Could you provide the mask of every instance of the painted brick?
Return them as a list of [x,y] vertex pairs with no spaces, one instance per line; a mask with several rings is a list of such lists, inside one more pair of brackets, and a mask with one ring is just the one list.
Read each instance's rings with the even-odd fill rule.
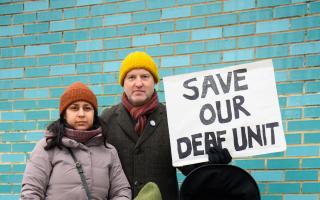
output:
[[234,39],[227,39],[225,40],[212,40],[208,41],[206,45],[208,47],[206,47],[208,51],[214,51],[223,50],[232,49],[236,48],[236,40]]
[[132,45],[135,46],[140,46],[151,45],[160,44],[160,35],[158,34],[154,34],[156,35],[151,35],[139,36],[133,37],[132,41]]
[[21,13],[23,12],[23,4],[3,4],[5,5],[0,5],[0,15],[6,14]]
[[85,28],[98,27],[103,25],[103,19],[102,17],[99,17],[95,18],[85,18],[77,20],[76,19],[75,25],[76,23],[76,28]]
[[60,42],[62,37],[61,33],[55,33],[51,34],[42,34],[37,37],[37,43],[41,44],[42,43],[49,43]]
[[71,55],[67,55],[63,56],[63,61],[65,64],[78,63],[84,62],[88,62],[89,58],[88,60],[88,54],[73,54]]
[[24,120],[25,118],[24,112],[3,112],[1,115],[1,119],[4,120],[9,120],[7,121],[16,120]]
[[92,6],[91,9],[91,15],[93,16],[109,14],[113,14],[118,12],[118,5],[116,4],[104,4],[106,5],[102,5]]
[[202,52],[206,50],[206,46],[204,42],[194,42],[196,43],[186,44],[180,44],[176,46],[176,53],[179,54],[185,54],[197,52]]
[[161,35],[162,43],[167,43],[182,42],[189,41],[190,37],[190,33],[188,32],[179,32],[175,33],[166,33]]
[[213,63],[217,63],[221,62],[221,54],[219,53],[211,53],[209,54],[193,54],[191,58],[192,60],[192,65],[204,64]]
[[268,58],[284,56],[288,56],[289,52],[289,50],[288,46],[275,46],[271,47],[267,47],[257,48],[256,51],[256,57],[259,58]]
[[237,36],[253,34],[255,31],[255,25],[249,24],[245,24],[243,25],[231,26],[225,27],[223,28],[223,32],[225,37]]
[[26,165],[24,164],[16,164],[12,165],[12,172],[22,172],[23,173],[25,169]]
[[150,47],[146,49],[146,52],[151,56],[159,56],[170,55],[174,54],[174,47],[172,46],[157,46],[153,47]]
[[72,7],[76,6],[76,0],[70,0],[66,1],[62,0],[50,0],[50,8],[61,8]]
[[313,146],[288,146],[286,152],[286,156],[318,156],[319,147]]
[[271,159],[267,161],[267,168],[270,169],[298,169],[299,167],[299,159]]
[[258,22],[256,25],[256,32],[259,33],[277,32],[282,31],[289,30],[289,21],[288,19],[285,19],[281,20],[275,20],[267,22]]
[[11,16],[7,15],[8,16],[0,16],[0,25],[9,25],[13,23],[10,21],[12,21],[11,18],[12,20]]
[[11,170],[11,165],[3,164],[1,164],[0,167],[0,172],[3,173],[10,172]]
[[102,3],[102,0],[78,0],[76,5],[79,6],[90,5]]
[[57,20],[61,20],[62,18],[62,11],[60,10],[54,10],[50,11],[46,11],[40,12],[37,13],[37,17],[38,21],[46,21]]
[[30,112],[26,112],[26,119],[29,120],[45,119],[49,119],[49,111],[28,111]]
[[24,97],[27,98],[48,98],[49,96],[48,89],[34,89],[30,90],[25,90],[24,93]]
[[7,70],[3,70],[2,68],[0,75],[0,79],[4,79],[17,78],[22,78],[23,76],[23,69],[16,69],[10,70],[12,69]]
[[[117,33],[118,36],[122,36],[137,35],[144,34],[145,32],[145,25],[141,24],[138,25],[124,26],[119,27]],[[155,27],[156,26],[152,27],[155,28]]]
[[45,10],[49,8],[49,4],[48,0],[44,0],[46,1],[42,1],[26,2],[24,4],[24,11],[28,12],[31,11]]
[[10,102],[0,102],[0,110],[12,110],[12,103]]
[[100,64],[78,64],[76,67],[76,71],[79,73],[90,73],[101,72],[102,70],[102,65]]
[[257,0],[257,6],[260,7],[275,6],[287,4],[290,4],[290,0],[284,0],[280,1],[276,0]]
[[283,119],[294,119],[301,118],[302,114],[301,113],[301,109],[283,109],[281,110],[282,118]]
[[90,53],[90,61],[94,61],[93,62],[97,61],[101,61],[114,60],[117,56],[117,55],[116,51],[104,51],[106,52],[102,52]]
[[296,96],[292,96],[288,97],[288,106],[300,106],[315,105],[319,105],[320,101],[319,102],[320,96],[320,94],[309,94],[311,95]]
[[205,18],[193,18],[191,19],[187,19],[177,20],[176,23],[176,30],[180,30],[191,29],[204,27],[206,26],[206,22]]
[[23,47],[19,47],[17,48],[2,48],[1,51],[1,57],[16,57],[23,56],[24,54],[24,49]]
[[309,17],[305,17],[293,19],[291,21],[291,29],[300,29],[304,28],[319,27],[320,25],[320,16],[311,16]]
[[307,60],[306,65],[309,66],[315,66],[320,65],[320,60],[319,55],[309,55],[311,56],[307,56]]
[[296,170],[292,171],[286,171],[286,180],[291,181],[300,181],[313,180],[317,180],[318,174],[319,173],[315,170],[307,170],[301,171]]
[[302,192],[305,193],[320,193],[320,186],[319,182],[308,182],[306,183],[302,183]]
[[284,172],[282,171],[253,171],[251,174],[256,181],[283,181],[284,179]]
[[310,108],[306,107],[308,108],[304,108],[304,117],[309,118],[316,118],[320,117],[320,107],[314,107]]
[[292,45],[290,50],[292,55],[306,54],[315,53],[320,53],[320,42],[308,42],[310,43],[296,44]]
[[223,10],[226,11],[230,11],[243,10],[253,8],[255,8],[255,0],[248,0],[244,2],[245,1],[231,0],[227,0],[229,1],[224,1],[224,5]]
[[128,2],[122,2],[118,4],[118,11],[121,12],[128,12],[144,10],[145,8],[145,4],[144,0],[138,0],[140,1]]
[[299,193],[300,191],[300,184],[298,183],[269,183],[268,186],[268,192],[272,194],[273,193]]
[[114,62],[105,62],[103,66],[103,71],[106,72],[110,72],[119,71],[119,69],[121,62],[117,61],[112,61]]
[[113,28],[105,28],[95,29],[90,31],[90,35],[92,39],[103,38],[109,38],[114,37],[117,33],[116,34],[116,30],[113,26]]
[[[19,133],[3,133],[1,137],[1,141],[6,142],[19,142],[24,141],[25,134]],[[1,165],[0,167],[0,173],[1,171]]]
[[35,145],[34,143],[21,143],[17,144],[13,144],[12,147],[12,152],[31,152],[33,149]]
[[289,80],[289,72],[275,72],[275,78],[276,82],[287,81]]
[[26,160],[26,156],[23,154],[2,154],[1,157],[1,161],[4,162],[25,162]]
[[208,22],[207,22],[209,26],[218,26],[230,24],[233,24],[237,23],[237,18],[238,18],[237,14],[224,14],[226,15],[221,15],[208,17]]
[[312,30],[309,30],[307,33],[307,40],[320,40],[320,29],[316,29]]
[[103,45],[103,44],[102,40],[93,40],[89,41],[77,42],[76,49],[76,51],[87,51],[98,50],[102,49]]
[[82,8],[78,8],[66,9],[64,11],[64,18],[69,19],[67,18],[72,18],[87,17],[89,14],[89,7],[80,7]]
[[[7,47],[12,45],[11,38],[10,39],[8,38],[0,38],[0,47]],[[1,22],[1,18],[0,20]]]
[[15,26],[1,26],[0,29],[0,36],[9,36],[18,35],[23,33],[23,26],[19,25]]
[[11,145],[9,144],[0,144],[1,153],[2,152],[11,152]]
[[271,36],[271,43],[274,44],[283,44],[297,42],[303,42],[304,40],[304,32],[289,32],[291,33],[287,33],[275,34]]
[[29,34],[37,33],[41,33],[48,32],[49,28],[49,24],[47,23],[40,23],[38,24],[30,24],[24,25],[24,33]]
[[0,181],[3,183],[20,183],[22,180],[23,175],[19,174],[20,175],[0,175]]
[[291,17],[296,16],[302,16],[306,14],[307,10],[307,5],[305,4],[303,4],[301,5],[286,6],[275,8],[274,10],[274,14],[275,18]]
[[38,141],[44,137],[44,133],[42,132],[28,132],[26,135],[26,141]]
[[75,65],[64,65],[62,66],[51,66],[50,69],[50,74],[51,76],[58,75],[73,74],[75,74]]
[[64,20],[62,21],[51,21],[50,24],[50,31],[57,31],[70,30],[75,29],[75,21],[73,20]]
[[262,169],[266,168],[264,166],[264,160],[254,160],[250,159],[252,160],[238,160],[234,161],[235,165],[243,169]]
[[293,144],[300,144],[302,143],[301,134],[288,134],[284,137],[286,137],[286,142],[288,145]]
[[49,54],[49,45],[41,45],[37,46],[26,46],[26,50],[25,54],[28,55],[34,55]]
[[23,37],[18,37],[12,38],[12,44],[15,45],[27,45],[36,43],[37,37],[35,36],[21,36]]
[[156,23],[148,24],[146,26],[146,33],[155,33],[162,32],[173,31],[174,29],[174,23],[172,22],[158,22],[160,23]]
[[89,33],[86,31],[73,31],[69,32],[64,32],[64,36],[63,37],[65,41],[70,41],[85,40],[89,38]]
[[65,53],[75,52],[76,45],[73,43],[67,43],[69,44],[63,43],[65,44],[56,44],[50,45],[50,52],[54,54],[58,54]]
[[315,13],[319,13],[320,11],[320,2],[311,2],[310,5],[310,13],[314,14]]
[[164,0],[160,2],[158,2],[151,0],[146,0],[146,8],[150,9],[163,8],[167,7],[171,7],[175,5],[176,5],[176,1],[174,0]]
[[122,92],[123,90],[121,86],[117,84],[118,85],[109,85],[104,87],[104,93],[107,94],[117,94]]
[[176,8],[172,8],[162,9],[162,19],[177,18],[190,16],[191,9],[189,8],[191,7],[178,7]]
[[132,22],[142,22],[155,21],[160,20],[161,14],[160,10],[157,10],[153,11],[149,11],[133,13],[132,16]]
[[61,64],[62,62],[62,58],[59,56],[43,56],[45,57],[40,57],[38,62],[38,66],[43,66],[52,65]]
[[192,30],[191,40],[202,40],[216,38],[221,38],[222,36],[222,29],[220,28],[212,28],[208,29],[204,29]]
[[[138,47],[140,48],[136,48],[124,49],[122,51],[122,49],[118,51],[118,57],[119,59],[123,59],[130,53],[136,51],[144,51],[144,48],[142,47]],[[154,59],[155,61],[157,60],[155,59]]]
[[253,47],[260,46],[264,46],[269,44],[269,36],[265,35],[261,36],[245,37],[238,38],[238,47],[241,48]]
[[272,9],[264,9],[260,10],[256,10],[244,12],[239,13],[239,21],[242,22],[250,22],[255,21],[268,20],[272,19],[273,12]]
[[32,100],[17,100],[13,102],[13,108],[14,110],[25,109],[31,109],[36,107],[36,102]]
[[207,2],[207,0],[191,0],[187,1],[183,0],[177,0],[178,4],[179,5],[183,5],[194,4],[198,3]]
[[30,13],[32,14],[24,14],[14,15],[13,18],[13,23],[16,24],[32,22],[36,21],[36,14],[34,13]]
[[109,49],[126,48],[131,46],[131,38],[121,38],[117,39],[112,39],[104,41],[104,48]]
[[161,66],[164,67],[169,67],[182,66],[189,65],[190,63],[190,57],[188,56],[175,56],[173,57],[162,57],[161,62]]
[[277,90],[278,94],[293,94],[302,93],[303,91],[303,83],[292,83],[288,84],[277,84]]
[[253,59],[254,55],[254,50],[252,49],[246,49],[242,50],[228,51],[223,53],[223,61],[230,62],[228,61],[233,61],[246,60]]
[[222,8],[222,3],[218,2],[219,3],[214,3],[210,4],[200,5],[192,6],[191,11],[193,16],[203,15],[214,14],[212,13],[217,13],[221,12]]
[[279,58],[273,59],[273,65],[275,69],[283,69],[298,68],[303,67],[304,63],[304,57],[295,57],[291,58]]
[[318,158],[304,158],[302,161],[302,167],[305,168],[319,168],[320,164],[320,159]]
[[291,80],[310,80],[314,79],[316,80],[320,75],[320,69],[312,69],[308,70],[308,69],[306,70],[292,70],[290,73],[291,77],[290,75]]
[[304,137],[304,142],[305,144],[316,143],[320,143],[320,134],[318,133],[307,133],[309,134],[305,134]]

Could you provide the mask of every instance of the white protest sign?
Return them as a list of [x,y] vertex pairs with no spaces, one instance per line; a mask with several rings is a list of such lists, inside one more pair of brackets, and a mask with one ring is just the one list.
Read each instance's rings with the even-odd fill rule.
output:
[[232,157],[236,158],[282,151],[286,150],[286,143],[283,130],[280,110],[279,107],[272,60],[265,60],[257,62],[218,69],[204,71],[167,77],[163,78],[170,136],[171,149],[173,166],[181,166],[208,161],[207,149],[212,146],[218,146],[228,149]]

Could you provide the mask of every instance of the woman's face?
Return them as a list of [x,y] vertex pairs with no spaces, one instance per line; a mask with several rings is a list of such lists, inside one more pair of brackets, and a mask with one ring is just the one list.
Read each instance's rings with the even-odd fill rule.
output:
[[88,130],[93,126],[94,118],[94,110],[93,106],[89,103],[85,101],[78,101],[74,102],[68,106],[65,112],[64,117],[69,126],[70,126],[74,129],[79,130]]

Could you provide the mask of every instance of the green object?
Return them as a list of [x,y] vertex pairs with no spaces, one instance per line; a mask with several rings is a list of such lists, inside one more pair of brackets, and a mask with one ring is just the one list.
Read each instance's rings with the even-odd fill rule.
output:
[[134,200],[162,200],[161,194],[159,189],[157,185],[156,184],[152,182],[148,182],[140,191]]

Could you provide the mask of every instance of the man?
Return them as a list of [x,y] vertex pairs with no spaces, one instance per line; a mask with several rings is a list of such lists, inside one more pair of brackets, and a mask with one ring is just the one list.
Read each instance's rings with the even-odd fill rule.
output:
[[[159,82],[158,68],[152,58],[144,52],[132,52],[122,62],[119,73],[119,82],[124,90],[122,97],[121,103],[103,111],[101,116],[106,136],[107,141],[116,147],[125,173],[132,187],[133,197],[135,197],[143,186],[149,182],[153,182],[157,184],[164,200],[178,200],[178,184],[176,176],[176,170],[172,165],[171,153],[167,120],[166,108],[163,104],[159,103],[157,93],[153,87]],[[193,167],[187,168],[181,170],[186,174]],[[217,160],[223,154],[215,154]],[[224,162],[230,162],[231,156],[229,160]]]

